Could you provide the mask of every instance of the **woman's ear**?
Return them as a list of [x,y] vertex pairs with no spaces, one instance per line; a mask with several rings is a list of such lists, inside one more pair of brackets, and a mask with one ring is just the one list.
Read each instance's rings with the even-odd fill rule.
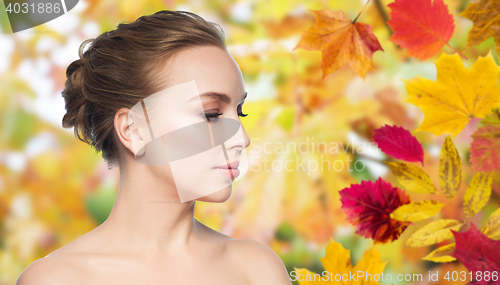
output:
[[127,108],[122,108],[116,112],[114,119],[114,126],[118,137],[122,144],[133,153],[136,157],[144,154],[145,146],[146,143],[143,138],[145,136],[141,135],[142,130],[139,126],[138,122],[134,122],[134,117]]

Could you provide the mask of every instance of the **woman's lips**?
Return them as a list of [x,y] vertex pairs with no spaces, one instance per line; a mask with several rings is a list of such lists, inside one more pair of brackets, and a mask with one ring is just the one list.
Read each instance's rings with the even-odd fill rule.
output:
[[240,170],[239,169],[235,169],[219,168],[214,168],[215,170],[220,172],[221,173],[230,177],[233,179],[237,178],[239,176],[240,172]]
[[214,167],[214,171],[215,170],[219,172],[232,178],[233,180],[239,176],[240,172],[239,168],[238,170],[239,163],[238,161],[234,161],[236,162],[229,163],[223,166]]

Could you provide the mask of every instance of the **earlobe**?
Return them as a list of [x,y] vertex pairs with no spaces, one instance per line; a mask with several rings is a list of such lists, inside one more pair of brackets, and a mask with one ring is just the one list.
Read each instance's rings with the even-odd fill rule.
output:
[[137,152],[135,155],[136,158],[141,156],[144,155],[145,151],[145,145],[143,145]]

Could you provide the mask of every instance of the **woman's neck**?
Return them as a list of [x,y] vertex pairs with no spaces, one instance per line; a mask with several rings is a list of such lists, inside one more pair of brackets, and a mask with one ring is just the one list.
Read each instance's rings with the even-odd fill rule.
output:
[[197,222],[194,218],[194,201],[184,203],[180,203],[178,198],[173,198],[171,194],[176,193],[176,189],[168,189],[173,186],[162,183],[156,183],[147,167],[138,167],[129,173],[124,178],[121,174],[117,197],[108,219],[103,223],[102,228],[109,234],[117,238],[120,243],[128,249],[142,251],[166,252],[173,248],[177,248],[187,245],[187,243],[198,235]]

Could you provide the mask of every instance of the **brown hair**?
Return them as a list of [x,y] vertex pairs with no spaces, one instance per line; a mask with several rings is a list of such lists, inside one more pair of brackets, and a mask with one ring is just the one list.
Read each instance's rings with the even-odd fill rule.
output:
[[[219,25],[205,20],[201,17],[189,12],[164,10],[151,15],[141,17],[131,23],[120,23],[116,29],[102,34],[96,38],[84,41],[79,48],[79,59],[71,63],[66,70],[67,79],[62,94],[65,100],[66,113],[62,120],[62,127],[67,128],[74,127],[75,136],[80,140],[92,146],[97,152],[102,151],[102,155],[109,168],[120,164],[118,142],[114,126],[114,117],[117,111],[124,107],[130,109],[142,99],[161,90],[166,83],[154,76],[159,70],[164,68],[167,60],[176,53],[186,48],[198,46],[215,46],[225,49],[224,32]],[[90,47],[83,53],[84,47],[90,43]]]

